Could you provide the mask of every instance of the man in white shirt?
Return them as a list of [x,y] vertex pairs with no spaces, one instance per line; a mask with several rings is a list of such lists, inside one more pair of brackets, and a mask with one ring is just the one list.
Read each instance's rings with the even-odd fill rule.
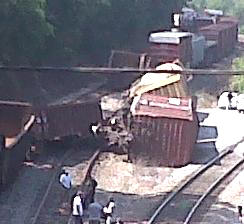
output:
[[83,224],[82,215],[83,217],[83,199],[82,195],[83,196],[81,191],[78,191],[76,196],[75,196],[73,200],[72,211],[72,215],[74,219],[75,224]]
[[114,199],[112,198],[110,198],[109,201],[105,207],[103,208],[103,212],[105,216],[105,224],[111,224],[112,220],[112,216],[115,205]]
[[62,206],[66,207],[65,206],[65,203],[67,203],[69,199],[69,193],[72,186],[72,179],[68,172],[67,173],[64,169],[60,175],[59,181],[62,186],[63,191],[63,195],[61,197],[61,202]]
[[65,189],[71,189],[72,184],[72,180],[70,175],[69,174],[69,173],[64,170],[63,171],[62,173],[61,173],[59,181]]

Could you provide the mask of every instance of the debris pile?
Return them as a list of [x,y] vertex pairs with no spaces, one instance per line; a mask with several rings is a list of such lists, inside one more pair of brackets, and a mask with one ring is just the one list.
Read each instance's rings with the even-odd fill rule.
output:
[[[133,141],[134,137],[132,127],[133,120],[133,116],[135,116],[136,110],[139,105],[148,102],[140,102],[144,100],[140,98],[145,93],[160,89],[162,87],[166,87],[169,85],[173,85],[181,80],[182,76],[180,74],[164,73],[146,73],[139,79],[134,82],[128,90],[107,95],[101,98],[100,106],[101,106],[102,115],[103,123],[99,125],[99,132],[103,133],[103,137],[108,141],[108,146],[118,146],[123,152],[127,153],[129,144]],[[156,70],[182,70],[182,67],[174,63],[166,63],[156,67]],[[180,92],[170,93],[169,91],[164,95],[172,97],[179,97],[186,94]],[[183,91],[187,88],[183,88],[182,87]]]

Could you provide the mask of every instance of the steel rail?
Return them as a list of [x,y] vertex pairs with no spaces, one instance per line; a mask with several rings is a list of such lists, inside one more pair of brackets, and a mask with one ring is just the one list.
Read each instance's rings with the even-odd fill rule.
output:
[[206,164],[202,166],[188,179],[179,186],[174,192],[170,193],[170,194],[156,210],[151,217],[147,223],[150,224],[154,223],[157,217],[161,212],[176,195],[178,194],[186,187],[191,183],[200,175],[204,172],[210,167],[218,160],[229,154],[234,152],[234,148],[239,144],[244,141],[244,138],[243,138],[238,142],[228,147],[224,150],[217,156],[215,157]]
[[189,224],[191,219],[199,206],[200,206],[203,201],[218,185],[227,177],[237,168],[243,163],[244,163],[244,158],[240,160],[235,164],[227,171],[222,175],[214,182],[213,182],[203,195],[200,197],[191,210],[188,214],[184,222],[184,224]]
[[[93,155],[89,160],[87,167],[85,169],[85,175],[81,182],[82,182],[81,187],[85,182],[90,176],[92,171],[92,169],[97,159],[99,158],[101,151],[100,149],[97,149]],[[71,224],[72,222],[72,214],[70,214],[68,220],[67,224]]]
[[176,195],[192,182],[195,179],[201,174],[205,171],[211,166],[218,160],[230,153],[234,152],[233,151],[232,149],[228,149],[226,150],[225,150],[217,156],[212,159],[211,161],[204,165],[195,173],[188,179],[175,191],[170,194],[156,210],[149,220],[148,223],[149,224],[153,224],[156,219],[156,218],[160,213]]
[[154,73],[163,73],[182,74],[203,75],[244,75],[244,70],[230,70],[208,69],[195,69],[173,70],[157,70],[152,68],[150,69],[127,68],[119,68],[97,67],[47,67],[43,67],[21,66],[0,66],[0,70],[3,71],[31,72],[36,71],[36,72],[55,71],[64,71],[68,72],[85,73],[103,73],[108,74],[131,73],[145,73],[149,72]]
[[55,180],[55,179],[60,167],[61,167],[64,160],[74,152],[74,148],[73,150],[69,151],[66,152],[62,157],[57,165],[56,169],[51,178],[50,177],[50,181],[44,195],[38,208],[37,209],[37,210],[34,217],[33,218],[31,222],[31,224],[36,224],[37,220],[44,205],[48,195]]

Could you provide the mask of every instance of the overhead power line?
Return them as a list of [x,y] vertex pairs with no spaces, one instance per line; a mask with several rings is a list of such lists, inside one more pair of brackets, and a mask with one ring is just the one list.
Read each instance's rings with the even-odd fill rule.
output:
[[20,66],[0,66],[0,70],[3,71],[14,71],[19,72],[21,71],[26,72],[35,71],[39,72],[52,71],[63,71],[81,73],[98,73],[109,74],[130,73],[146,73],[150,72],[155,73],[166,73],[181,74],[202,75],[244,75],[244,70],[231,70],[209,69],[184,69],[183,71],[177,70],[161,70],[149,69],[127,68],[118,68],[96,67],[40,67]]

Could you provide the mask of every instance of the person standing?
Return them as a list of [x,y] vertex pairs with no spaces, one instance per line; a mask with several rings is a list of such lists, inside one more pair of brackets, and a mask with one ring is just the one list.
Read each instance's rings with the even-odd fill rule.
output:
[[0,135],[0,185],[4,183],[5,182],[4,175],[2,175],[3,169],[4,171],[3,167],[4,153],[6,143],[5,140],[5,136],[1,134]]
[[69,198],[69,193],[71,189],[72,185],[72,179],[70,175],[67,171],[63,170],[62,171],[61,175],[60,173],[59,181],[62,186],[63,190],[63,193],[61,197],[61,203],[62,205],[68,202]]
[[94,202],[94,198],[96,190],[97,185],[97,181],[93,178],[91,178],[90,181],[89,193],[88,198],[89,204],[93,202]]
[[238,205],[237,208],[238,212],[238,216],[240,223],[243,223],[243,209],[241,205]]
[[112,220],[112,216],[114,207],[115,207],[115,203],[113,198],[110,198],[108,203],[107,204],[103,209],[103,213],[105,217],[105,223],[107,224],[111,224]]
[[83,202],[82,192],[80,191],[79,190],[73,200],[72,209],[72,214],[74,221],[75,224],[83,224],[82,215],[83,217],[83,205],[82,200]]
[[2,134],[0,134],[0,152],[3,152],[5,148],[6,142],[5,136]]
[[89,223],[90,224],[100,224],[102,213],[102,209],[103,209],[101,205],[97,202],[95,201],[91,203],[90,203],[88,207]]

